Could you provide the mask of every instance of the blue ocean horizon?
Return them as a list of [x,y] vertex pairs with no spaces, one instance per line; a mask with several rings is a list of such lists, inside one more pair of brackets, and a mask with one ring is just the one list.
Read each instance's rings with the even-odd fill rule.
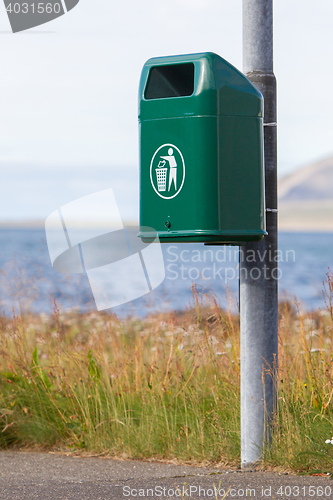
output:
[[[61,274],[53,269],[49,257],[44,229],[29,229],[1,228],[0,233],[0,303],[2,312],[7,315],[21,310],[47,314],[52,313],[55,304],[62,313],[72,308],[82,312],[96,311],[96,307],[86,274]],[[223,308],[231,307],[234,312],[238,310],[238,290],[239,286],[238,271],[239,251],[238,247],[223,246],[211,247],[200,244],[182,244],[162,244],[166,274],[164,282],[152,292],[132,302],[106,310],[120,317],[135,316],[142,317],[152,313],[186,310],[193,302],[193,285],[197,289],[200,299],[208,303],[213,296]],[[292,303],[297,302],[301,308],[309,310],[326,309],[323,291],[326,274],[329,268],[333,268],[333,233],[303,233],[279,232],[279,301],[286,299]]]

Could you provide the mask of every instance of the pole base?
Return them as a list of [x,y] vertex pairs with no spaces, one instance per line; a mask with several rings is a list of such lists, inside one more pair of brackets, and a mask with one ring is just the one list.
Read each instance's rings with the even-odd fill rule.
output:
[[243,462],[241,465],[241,469],[244,471],[255,471],[261,464],[261,460],[258,460],[254,462]]

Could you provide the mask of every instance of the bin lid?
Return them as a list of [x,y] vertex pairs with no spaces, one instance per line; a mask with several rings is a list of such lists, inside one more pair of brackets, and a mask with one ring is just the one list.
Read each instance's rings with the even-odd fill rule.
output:
[[146,120],[164,118],[196,116],[242,116],[263,117],[263,96],[246,76],[221,57],[214,53],[203,53],[153,58],[148,60],[144,65],[141,76],[139,90],[139,120]]

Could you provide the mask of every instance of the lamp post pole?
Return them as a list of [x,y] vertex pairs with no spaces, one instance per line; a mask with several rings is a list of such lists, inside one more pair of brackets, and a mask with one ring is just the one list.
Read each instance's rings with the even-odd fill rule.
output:
[[265,173],[266,217],[268,235],[260,242],[246,244],[240,251],[240,312],[241,334],[241,460],[242,468],[251,468],[262,456],[263,446],[269,439],[269,423],[276,406],[278,346],[278,264],[275,259],[277,255],[277,175],[276,136],[277,132],[276,121],[276,81],[273,70],[273,0],[243,0],[243,71],[264,96],[264,139]]

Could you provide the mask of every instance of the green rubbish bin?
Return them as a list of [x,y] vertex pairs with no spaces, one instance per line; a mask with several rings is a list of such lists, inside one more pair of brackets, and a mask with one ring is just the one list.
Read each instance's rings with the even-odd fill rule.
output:
[[149,239],[150,233],[144,227],[154,227],[162,242],[202,242],[214,244],[241,244],[247,241],[260,241],[265,234],[264,167],[263,152],[263,97],[256,87],[240,72],[221,57],[213,53],[194,54],[154,58],[147,61],[142,70],[139,93],[140,155],[140,237]]

